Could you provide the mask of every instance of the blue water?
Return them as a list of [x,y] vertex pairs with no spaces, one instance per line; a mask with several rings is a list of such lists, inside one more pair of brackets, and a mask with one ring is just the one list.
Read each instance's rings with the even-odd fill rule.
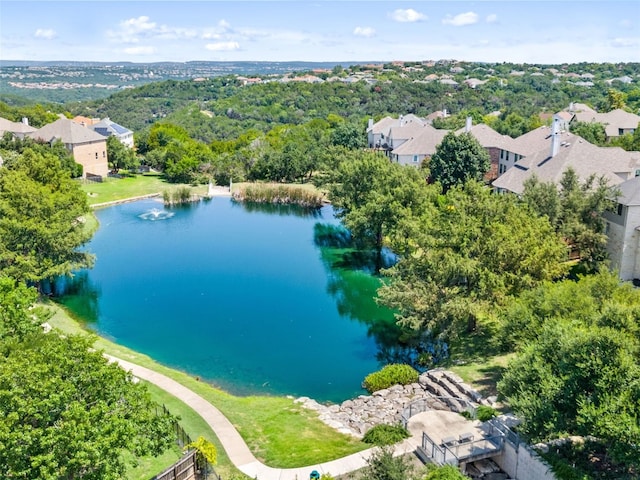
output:
[[217,198],[171,211],[174,215],[164,219],[149,214],[154,208],[163,211],[162,204],[150,199],[96,211],[101,226],[87,248],[97,256],[94,268],[77,276],[76,295],[64,297],[64,303],[99,334],[147,355],[165,364],[197,376],[237,395],[262,394],[309,396],[320,401],[336,402],[362,394],[361,383],[365,376],[380,368],[381,351],[391,346],[395,333],[391,312],[375,305],[373,297],[379,280],[362,271],[337,266],[336,257],[314,243],[314,224],[319,223],[338,224],[329,205],[315,215],[304,215],[302,211],[285,207],[268,211],[258,207],[248,208],[227,198]]

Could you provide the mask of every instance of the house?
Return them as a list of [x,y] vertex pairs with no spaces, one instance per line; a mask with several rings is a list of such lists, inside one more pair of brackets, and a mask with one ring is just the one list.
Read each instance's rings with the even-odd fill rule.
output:
[[99,122],[101,120],[98,118],[91,118],[79,115],[78,115],[71,120],[83,126],[88,127],[89,127]]
[[29,126],[27,118],[23,118],[21,122],[14,122],[0,117],[0,137],[2,137],[5,133],[9,132],[15,137],[23,140],[26,135],[33,132],[37,130],[36,128]]
[[456,131],[456,135],[463,133],[468,133],[472,135],[488,153],[490,158],[490,169],[485,176],[485,180],[490,181],[494,180],[503,172],[500,168],[500,158],[508,157],[510,152],[513,152],[514,148],[513,144],[514,140],[509,136],[500,134],[485,124],[480,124],[472,125],[472,121],[471,117],[467,117],[465,127]]
[[407,122],[403,121],[398,125],[393,125],[389,128],[388,132],[382,135],[382,144],[386,151],[389,157],[391,152],[412,138],[419,136],[427,125],[422,122]]
[[632,113],[627,112],[621,109],[616,109],[606,113],[599,113],[594,111],[578,112],[575,113],[571,123],[578,122],[592,123],[591,122],[604,124],[607,140],[627,134],[633,134],[640,123],[640,116]]
[[607,250],[610,260],[610,267],[618,271],[620,279],[628,281],[640,278],[640,176],[636,176],[617,186],[619,193],[616,206],[612,211],[608,211],[603,214],[606,223],[607,245]]
[[106,141],[105,137],[84,126],[65,118],[60,118],[54,122],[46,125],[39,129],[26,135],[32,138],[53,144],[55,141],[61,141],[72,154],[76,162],[83,166],[83,178],[96,176],[101,177],[107,176],[108,172],[108,166],[106,150]]
[[396,127],[405,126],[411,124],[425,125],[426,121],[412,114],[409,114],[405,116],[401,116],[397,119],[387,116],[377,122],[373,123],[373,119],[369,119],[367,130],[368,142],[368,148],[382,148],[389,149],[390,145],[389,132],[392,127]]
[[[509,150],[504,150],[500,152],[498,174],[501,175],[511,168],[524,157],[528,156],[540,151],[547,151],[551,142],[552,127],[547,126],[541,126],[512,140]],[[563,120],[556,114],[553,119],[558,122],[557,125],[561,141],[568,141],[569,137],[567,133],[567,129],[562,128]]]
[[425,158],[430,158],[435,152],[437,147],[448,132],[447,130],[434,129],[431,125],[423,125],[412,130],[415,135],[411,137],[392,150],[390,154],[391,161],[404,165],[420,166]]
[[610,186],[617,185],[635,176],[640,172],[640,152],[629,152],[617,147],[602,147],[596,146],[576,135],[566,132],[560,132],[555,121],[546,148],[521,159],[512,167],[495,180],[492,184],[498,191],[523,194],[525,181],[535,176],[542,182],[559,183],[565,171],[570,168],[574,170],[581,181],[585,181],[593,175],[605,178]]
[[132,131],[112,121],[108,117],[90,126],[90,128],[104,137],[115,136],[121,143],[130,148],[134,148],[134,136]]

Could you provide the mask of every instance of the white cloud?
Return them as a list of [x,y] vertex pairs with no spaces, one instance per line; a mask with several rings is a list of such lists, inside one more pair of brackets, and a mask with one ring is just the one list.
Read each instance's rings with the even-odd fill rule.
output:
[[131,55],[150,55],[154,54],[156,51],[155,47],[149,46],[137,46],[133,47],[129,47],[124,49],[124,53]]
[[489,14],[486,18],[486,23],[496,23],[498,19],[498,16],[495,14]]
[[197,37],[198,33],[197,29],[188,28],[174,27],[166,25],[159,25],[155,22],[151,21],[149,16],[139,16],[139,17],[127,19],[120,22],[117,30],[107,30],[107,36],[116,42],[137,44],[143,39],[147,39],[154,38],[166,40],[185,39],[191,39]]
[[41,38],[45,39],[50,40],[56,37],[57,33],[52,29],[42,29],[38,28],[34,33],[35,38]]
[[469,25],[477,23],[478,19],[478,15],[473,12],[465,12],[455,16],[447,15],[441,22],[446,25],[458,26],[462,26]]
[[368,27],[363,27],[357,26],[354,30],[352,35],[365,37],[369,38],[375,36],[376,32],[374,28]]
[[390,17],[395,21],[404,23],[409,22],[415,22],[425,20],[427,19],[427,16],[415,10],[411,9],[397,9],[390,14]]
[[213,51],[232,51],[239,50],[240,46],[238,42],[232,41],[222,42],[210,43],[205,46],[206,49]]
[[612,39],[611,46],[620,48],[635,47],[639,45],[640,43],[640,39],[636,38],[619,38]]

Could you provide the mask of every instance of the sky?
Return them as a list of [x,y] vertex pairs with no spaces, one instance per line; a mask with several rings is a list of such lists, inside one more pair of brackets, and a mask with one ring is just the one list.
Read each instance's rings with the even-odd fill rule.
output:
[[468,61],[554,64],[584,62],[640,62],[640,2],[595,0],[479,1],[319,0],[257,1],[199,0],[194,1],[160,0],[127,1],[121,0],[48,1],[0,0],[0,60],[144,62],[173,61],[304,61],[313,62],[414,61],[448,59]]

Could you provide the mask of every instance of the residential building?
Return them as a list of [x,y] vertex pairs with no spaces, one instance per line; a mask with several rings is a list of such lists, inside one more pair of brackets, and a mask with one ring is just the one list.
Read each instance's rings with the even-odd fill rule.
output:
[[65,118],[61,118],[56,121],[46,125],[32,133],[27,134],[29,137],[54,144],[57,141],[61,141],[72,154],[76,162],[83,166],[83,178],[94,176],[103,177],[108,176],[108,166],[106,148],[106,141],[105,137],[84,126]]
[[593,122],[600,123],[605,125],[605,131],[607,139],[624,135],[625,134],[633,134],[640,123],[640,116],[625,111],[621,109],[616,109],[607,113],[587,112],[577,112],[574,116],[572,122]]
[[107,117],[97,123],[93,124],[90,128],[99,134],[105,137],[114,136],[119,139],[121,143],[130,148],[134,148],[134,135],[132,131],[112,121]]
[[390,152],[390,157],[391,161],[404,165],[409,165],[419,167],[426,158],[430,158],[435,152],[437,147],[448,132],[447,130],[434,129],[431,125],[424,125],[412,130],[415,135],[400,144]]
[[373,123],[373,119],[369,119],[367,130],[368,142],[368,147],[388,150],[392,149],[392,142],[390,139],[390,130],[394,127],[402,127],[413,124],[424,125],[426,121],[412,114],[409,114],[405,116],[401,116],[397,119],[387,116],[377,122]]
[[599,147],[591,144],[577,135],[560,131],[554,123],[546,148],[526,156],[518,161],[491,184],[499,191],[523,194],[525,181],[535,176],[541,181],[559,184],[565,171],[570,168],[574,170],[581,181],[586,181],[590,176],[603,177],[612,187],[636,176],[640,171],[640,152],[628,152],[618,147]]
[[485,181],[491,181],[495,179],[503,172],[500,167],[500,160],[506,158],[514,151],[514,140],[509,136],[500,134],[485,124],[480,124],[472,125],[472,121],[471,117],[467,117],[465,127],[456,131],[457,135],[463,133],[470,133],[480,144],[486,150],[489,155],[491,163],[490,169],[485,176]]
[[607,246],[611,268],[618,271],[619,277],[623,280],[628,281],[640,278],[640,176],[636,176],[618,185],[619,195],[616,206],[613,210],[604,213],[604,218],[606,222]]
[[23,118],[21,122],[14,122],[0,117],[0,137],[9,131],[12,135],[17,138],[22,139],[28,134],[33,132],[37,130],[36,128],[30,126],[27,118]]

